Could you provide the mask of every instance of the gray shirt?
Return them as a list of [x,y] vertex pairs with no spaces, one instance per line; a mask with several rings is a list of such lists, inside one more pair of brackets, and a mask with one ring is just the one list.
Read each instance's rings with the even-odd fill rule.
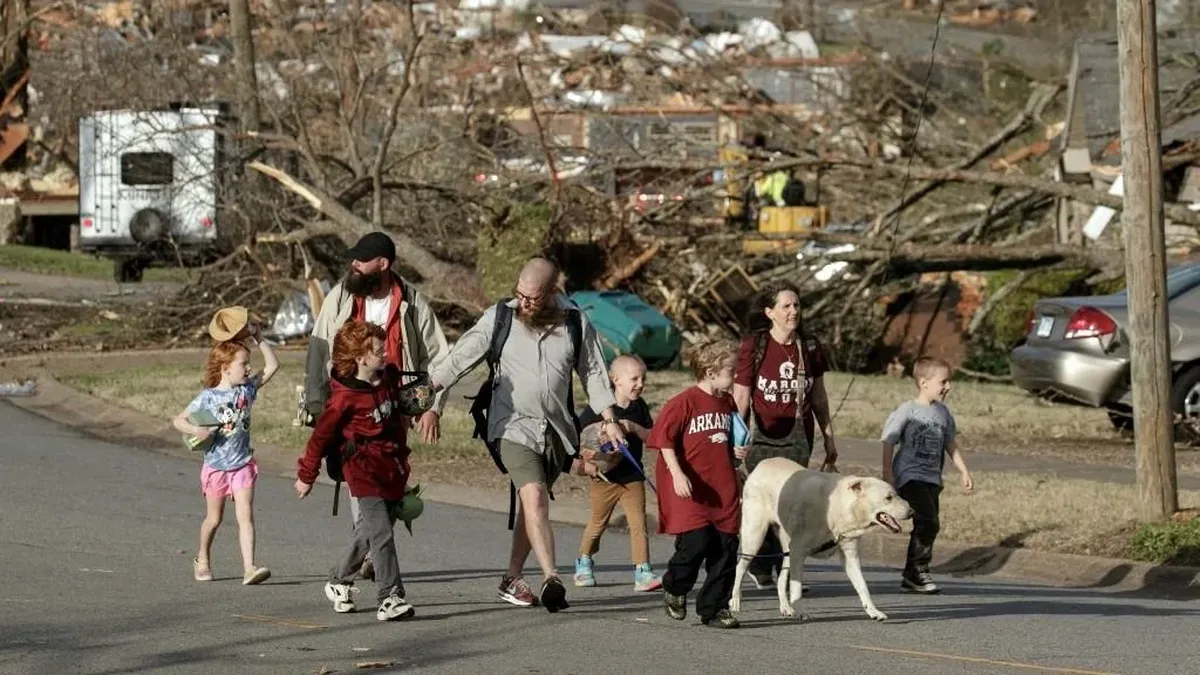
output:
[[[514,312],[510,331],[499,361],[488,419],[487,440],[491,442],[503,438],[543,453],[548,429],[556,431],[571,455],[579,443],[573,413],[568,404],[568,395],[572,386],[572,370],[575,360],[570,332],[564,324],[544,333],[535,331],[523,323]],[[492,338],[495,310],[493,305],[456,343],[448,356],[432,374],[432,379],[447,389],[484,360]],[[581,311],[582,336],[581,345],[583,352],[577,371],[586,391],[592,410],[602,411],[615,403],[597,334]],[[562,307],[575,307],[560,294],[556,299]],[[515,310],[517,303],[514,299],[507,304]]]
[[939,401],[928,405],[912,400],[904,403],[891,413],[885,422],[881,439],[896,446],[892,463],[893,474],[897,490],[908,481],[919,481],[941,485],[945,454],[951,449],[956,433],[956,425],[953,417],[947,406]]

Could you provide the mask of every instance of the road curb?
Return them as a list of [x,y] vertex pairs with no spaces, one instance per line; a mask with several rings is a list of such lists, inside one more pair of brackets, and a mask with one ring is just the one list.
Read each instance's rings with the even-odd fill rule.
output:
[[[938,543],[933,565],[935,573],[964,577],[980,576],[1038,582],[1056,586],[1160,594],[1173,599],[1200,599],[1200,568],[1152,564],[1133,561],[984,545],[979,546],[947,541]],[[108,442],[117,442],[179,458],[196,459],[184,446],[168,420],[155,420],[135,410],[125,408],[64,385],[38,359],[23,359],[21,373],[38,378],[37,395],[5,399],[17,407]],[[509,498],[507,492],[485,488],[423,483],[423,496],[427,501],[507,514]],[[860,541],[860,555],[865,562],[899,569],[904,563],[908,537],[886,534],[870,534]],[[256,456],[262,471],[285,477],[294,477],[296,450],[256,445]],[[591,516],[586,500],[560,500],[551,504],[551,518],[557,524],[584,527]],[[146,363],[176,361],[183,350],[158,353]],[[658,513],[653,502],[648,505],[648,530],[655,533]],[[624,530],[625,519],[614,515],[611,527]],[[10,369],[10,360],[0,366],[0,373]],[[506,522],[498,517],[497,526],[503,528]],[[319,482],[331,484],[324,476]]]

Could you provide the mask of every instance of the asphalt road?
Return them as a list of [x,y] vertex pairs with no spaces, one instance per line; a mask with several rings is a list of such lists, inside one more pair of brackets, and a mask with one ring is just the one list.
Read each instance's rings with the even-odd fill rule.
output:
[[[813,593],[801,603],[814,619],[801,625],[779,618],[771,595],[750,590],[741,631],[720,631],[664,617],[658,594],[633,594],[627,570],[627,541],[618,533],[607,534],[598,560],[601,588],[568,590],[573,608],[557,615],[500,604],[493,599],[498,573],[508,554],[504,515],[431,504],[415,525],[415,538],[397,528],[409,598],[417,608],[417,618],[401,623],[378,623],[372,610],[337,616],[322,595],[323,576],[348,535],[347,512],[330,517],[331,488],[322,485],[304,502],[297,502],[287,478],[263,477],[257,499],[260,562],[273,570],[272,580],[259,587],[242,587],[231,508],[213,551],[216,583],[194,583],[189,563],[202,510],[195,463],[91,440],[0,401],[0,557],[5,575],[0,597],[0,673],[354,673],[362,662],[391,662],[390,672],[601,673],[629,672],[776,673],[884,672],[902,674],[1057,672],[1196,673],[1200,605],[1134,596],[947,578],[942,596],[914,597],[899,592],[895,571],[869,569],[867,577],[878,606],[892,617],[884,625],[867,620],[842,572],[823,564],[807,577]],[[580,530],[563,526],[556,531],[561,563],[570,564]],[[652,557],[660,570],[670,551],[669,539],[655,538]],[[371,606],[374,585],[365,584],[359,606]]]

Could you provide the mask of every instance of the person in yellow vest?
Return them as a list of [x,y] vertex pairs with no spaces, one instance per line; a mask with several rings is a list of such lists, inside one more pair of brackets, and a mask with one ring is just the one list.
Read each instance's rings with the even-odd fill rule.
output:
[[[769,172],[759,172],[755,173],[754,190],[754,195],[756,203],[761,206],[785,206],[783,195],[784,190],[790,179],[790,175],[787,170],[777,169]],[[776,162],[778,154],[771,156],[770,162]]]

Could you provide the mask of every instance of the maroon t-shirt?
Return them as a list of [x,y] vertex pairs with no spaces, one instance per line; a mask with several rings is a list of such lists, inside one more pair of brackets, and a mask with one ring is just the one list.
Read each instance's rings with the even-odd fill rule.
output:
[[691,499],[680,498],[675,494],[671,475],[661,451],[656,462],[655,475],[659,515],[658,532],[676,535],[713,525],[721,533],[738,534],[740,522],[740,489],[734,466],[731,441],[731,416],[737,413],[734,402],[728,394],[714,395],[694,386],[671,398],[662,408],[645,444],[649,448],[674,450],[681,469],[691,482]]
[[792,432],[796,417],[796,373],[801,363],[799,359],[799,344],[803,342],[805,375],[803,381],[804,390],[802,414],[810,444],[813,436],[812,423],[811,396],[815,379],[824,375],[828,367],[819,342],[813,337],[805,336],[789,345],[780,344],[767,335],[765,350],[757,373],[752,372],[756,336],[752,335],[743,339],[738,354],[735,383],[752,389],[751,409],[763,434],[770,438],[781,438]]

